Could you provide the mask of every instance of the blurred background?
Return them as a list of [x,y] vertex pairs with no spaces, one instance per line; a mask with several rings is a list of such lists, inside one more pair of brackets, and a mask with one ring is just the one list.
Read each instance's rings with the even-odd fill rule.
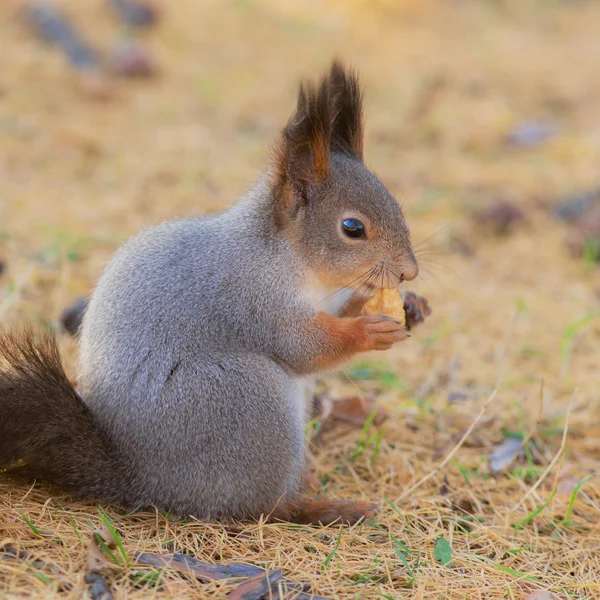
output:
[[[429,298],[435,314],[410,342],[385,357],[393,363],[399,390],[444,403],[485,396],[500,381],[508,391],[496,406],[505,421],[517,420],[524,411],[538,412],[540,383],[545,381],[544,410],[559,419],[577,388],[576,408],[597,424],[600,342],[598,321],[600,282],[596,261],[600,247],[600,80],[598,76],[600,3],[582,0],[322,0],[304,1],[244,0],[155,2],[152,6],[118,0],[54,0],[41,3],[7,0],[0,2],[0,248],[0,318],[5,322],[34,321],[58,326],[63,309],[80,296],[86,296],[117,246],[139,229],[169,218],[224,210],[248,189],[268,158],[271,145],[293,108],[299,80],[321,75],[335,55],[359,68],[366,91],[366,161],[403,205],[420,255],[422,275],[412,287]],[[76,342],[61,333],[60,341],[68,368],[73,371]]]

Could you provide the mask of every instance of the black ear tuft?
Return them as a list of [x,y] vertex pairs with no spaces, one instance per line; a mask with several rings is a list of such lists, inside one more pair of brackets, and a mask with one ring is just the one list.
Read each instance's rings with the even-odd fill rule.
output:
[[275,151],[274,168],[272,172],[272,185],[276,206],[276,219],[279,226],[283,227],[286,220],[295,213],[302,202],[306,201],[308,185],[328,181],[330,170],[330,154],[333,150],[363,161],[363,132],[362,97],[357,74],[351,70],[347,70],[338,62],[334,62],[329,72],[316,87],[312,82],[300,85],[296,109],[283,131],[281,140]]
[[357,73],[353,70],[346,70],[339,62],[335,61],[330,69],[329,78],[333,108],[333,120],[331,140],[331,150],[341,152],[362,160],[363,156],[363,143],[364,131],[362,101],[362,96]]
[[318,87],[310,83],[300,85],[296,109],[282,133],[282,139],[276,149],[272,184],[276,203],[276,218],[281,227],[306,197],[306,184],[322,182],[328,180],[330,169],[330,153],[332,122],[331,90],[328,79],[324,78]]
[[280,149],[281,168],[285,171],[285,175],[293,179],[312,180],[326,180],[329,174],[329,159],[332,123],[332,112],[330,98],[330,90],[325,78],[317,88],[311,83],[301,84],[299,92],[296,110],[283,131],[283,142]]

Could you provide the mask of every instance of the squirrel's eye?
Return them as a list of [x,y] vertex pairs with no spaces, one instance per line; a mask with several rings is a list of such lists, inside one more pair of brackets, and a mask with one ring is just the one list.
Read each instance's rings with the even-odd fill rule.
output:
[[364,225],[361,221],[356,219],[351,218],[349,219],[345,219],[342,223],[342,228],[344,232],[348,237],[356,239],[366,237],[365,229]]

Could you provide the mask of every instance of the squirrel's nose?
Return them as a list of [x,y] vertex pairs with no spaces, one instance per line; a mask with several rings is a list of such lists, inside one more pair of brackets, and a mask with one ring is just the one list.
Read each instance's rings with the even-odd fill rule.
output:
[[413,258],[406,262],[403,266],[401,273],[401,281],[408,281],[412,280],[416,278],[419,272],[419,268],[416,260]]

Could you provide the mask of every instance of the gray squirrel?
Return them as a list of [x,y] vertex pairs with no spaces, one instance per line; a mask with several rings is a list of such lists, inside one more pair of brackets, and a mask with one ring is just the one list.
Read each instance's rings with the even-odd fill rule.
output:
[[401,208],[381,182],[363,164],[362,96],[356,73],[335,62],[318,84],[301,84],[296,107],[273,154],[272,164],[246,196],[222,214],[167,222],[145,230],[120,248],[101,276],[86,309],[81,328],[77,391],[65,375],[53,337],[26,329],[0,332],[0,467],[13,466],[8,473],[46,480],[77,496],[131,508],[157,507],[173,514],[204,519],[257,519],[262,516],[301,523],[353,523],[376,512],[376,505],[352,500],[312,499],[306,493],[305,441],[306,389],[317,374],[336,367],[359,352],[386,349],[410,336],[408,330],[430,312],[425,299],[405,293],[406,326],[385,316],[360,314],[365,301],[378,289],[394,287],[417,276],[418,268]]

